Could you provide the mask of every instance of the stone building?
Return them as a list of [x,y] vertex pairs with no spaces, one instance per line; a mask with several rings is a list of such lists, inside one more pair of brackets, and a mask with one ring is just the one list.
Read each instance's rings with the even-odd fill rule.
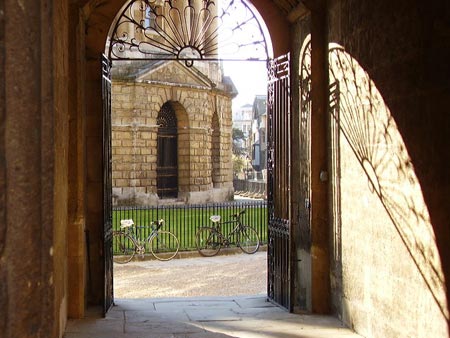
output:
[[[272,70],[277,79],[269,84],[268,104],[269,162],[269,198],[272,205],[269,260],[279,253],[278,262],[268,265],[268,297],[274,299],[274,292],[283,291],[277,301],[290,311],[334,316],[364,337],[395,337],[448,338],[450,321],[450,202],[450,117],[448,104],[450,96],[450,4],[448,0],[411,1],[401,0],[249,0],[266,24],[272,41],[273,55],[285,64],[273,62]],[[81,0],[25,1],[0,0],[0,332],[3,337],[62,337],[69,319],[86,317],[92,308],[109,308],[111,301],[109,198],[104,182],[108,180],[108,148],[103,139],[103,118],[102,77],[102,59],[111,26],[125,2],[121,0]],[[261,331],[272,325],[272,321],[261,318]]]
[[252,153],[252,165],[255,170],[259,173],[259,180],[266,177],[265,173],[267,168],[267,99],[267,95],[258,95],[255,96],[252,108],[252,119],[253,117],[251,140],[253,146]]
[[145,63],[141,62],[121,63],[113,67],[112,98],[112,165],[113,203],[117,205],[154,205],[164,203],[193,203],[220,202],[233,199],[231,151],[231,100],[237,94],[231,79],[223,76],[220,64],[216,62],[202,63],[198,62],[191,68],[177,61],[153,61]]
[[[249,138],[251,133],[252,117],[252,104],[245,104],[233,111],[233,128],[239,129],[243,133],[246,138]],[[250,138],[248,142],[242,143],[242,147],[246,149],[250,146]]]

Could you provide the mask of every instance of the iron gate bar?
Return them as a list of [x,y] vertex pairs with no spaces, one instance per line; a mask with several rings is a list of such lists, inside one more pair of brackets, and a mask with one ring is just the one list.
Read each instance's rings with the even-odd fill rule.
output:
[[263,30],[257,17],[257,12],[253,9],[243,0],[220,0],[220,8],[215,4],[219,1],[203,0],[131,0],[117,16],[110,35],[108,56],[112,60],[175,60],[184,61],[189,68],[196,60],[223,61],[229,60],[250,61],[268,61],[269,52]]
[[114,302],[113,291],[113,273],[112,222],[112,163],[111,140],[111,63],[104,54],[102,56],[102,89],[103,111],[103,188],[103,220],[104,224],[103,235],[104,235],[103,242],[104,270],[105,276],[103,314],[105,315]]

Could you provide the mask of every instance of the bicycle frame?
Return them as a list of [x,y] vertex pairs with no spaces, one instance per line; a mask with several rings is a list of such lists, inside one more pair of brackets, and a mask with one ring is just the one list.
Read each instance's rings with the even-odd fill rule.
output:
[[[122,229],[125,233],[127,235],[131,238],[134,243],[136,247],[136,253],[142,256],[145,254],[145,244],[150,242],[154,237],[158,235],[158,230],[163,226],[163,222],[162,220],[155,222],[152,221],[150,226],[137,226],[134,224]],[[136,235],[136,232],[143,229],[153,229],[150,233],[145,239],[141,239],[141,237]],[[155,227],[155,223],[157,224]]]
[[150,240],[157,232],[157,230],[149,226],[138,226],[136,227],[135,228],[137,232],[138,232],[142,230],[151,229],[151,231],[149,235],[145,238],[142,239],[141,236],[136,236],[135,232],[130,231],[130,235],[138,244],[142,244]]
[[[176,236],[171,231],[160,230],[164,224],[164,219],[155,222],[151,222],[151,226],[136,226],[131,218],[127,220],[121,220],[120,230],[113,232],[113,244],[115,240],[122,255],[116,255],[122,258],[114,258],[114,261],[121,264],[130,262],[136,254],[141,256],[143,258],[147,250],[156,258],[161,261],[166,261],[172,259],[177,255],[179,248],[179,242]],[[141,236],[141,229],[151,229],[150,233],[146,236]]]
[[[227,244],[227,246],[230,242],[231,237],[236,234],[239,233],[242,227],[242,222],[241,224],[240,219],[233,219],[235,220],[230,220],[222,222],[217,222],[215,227],[214,225],[213,228],[215,229],[215,233],[221,238],[222,242]],[[236,224],[232,230],[225,236],[222,232],[221,230],[222,226],[228,224],[233,224],[231,223],[236,223]]]
[[[257,232],[252,228],[243,224],[242,224],[240,216],[246,212],[243,210],[237,214],[232,215],[233,219],[221,222],[221,217],[218,215],[211,216],[212,226],[201,227],[197,230],[196,237],[196,241],[197,249],[202,256],[211,257],[217,254],[220,250],[221,246],[225,246],[229,247],[231,244],[235,244],[244,252],[248,254],[255,253],[258,249],[260,244]],[[232,230],[226,235],[223,234],[221,228],[226,224],[236,224]],[[235,243],[230,241],[234,236]]]

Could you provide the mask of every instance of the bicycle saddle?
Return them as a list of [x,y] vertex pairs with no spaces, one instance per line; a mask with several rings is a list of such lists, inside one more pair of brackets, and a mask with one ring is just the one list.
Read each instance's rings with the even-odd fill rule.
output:
[[219,215],[212,215],[211,217],[210,215],[210,220],[215,223],[216,223],[220,222],[221,218],[221,216]]
[[120,228],[124,229],[125,228],[130,227],[134,225],[134,221],[131,219],[123,219],[125,220],[121,220],[120,225],[121,223]]

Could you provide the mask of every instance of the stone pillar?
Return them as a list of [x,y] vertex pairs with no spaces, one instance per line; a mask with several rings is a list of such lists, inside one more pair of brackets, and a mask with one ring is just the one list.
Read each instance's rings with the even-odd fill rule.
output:
[[83,84],[85,80],[84,69],[84,36],[85,30],[84,23],[81,17],[78,5],[71,5],[69,21],[70,50],[74,52],[69,53],[69,78],[68,82],[69,98],[69,161],[68,178],[69,182],[68,197],[68,224],[67,235],[70,240],[68,244],[68,317],[73,318],[84,318],[86,291],[86,267],[85,218],[86,208],[84,196],[85,188],[85,117]]
[[102,101],[101,64],[100,53],[98,53],[96,58],[87,60],[86,65],[86,121],[87,125],[86,132],[86,188],[84,197],[86,200],[86,229],[88,233],[89,242],[87,243],[88,247],[89,256],[88,269],[93,273],[89,276],[88,287],[88,302],[97,305],[101,304],[103,300],[104,279],[103,256],[103,166],[102,151],[103,147],[102,132]]
[[3,258],[5,254],[7,227],[6,196],[6,180],[7,170],[5,154],[6,146],[5,132],[6,114],[6,102],[5,91],[6,87],[5,70],[5,3],[3,0],[0,4],[0,307],[4,310],[0,315],[0,332],[6,332],[7,325],[8,301],[8,286],[7,282],[8,272],[6,262]]
[[328,183],[325,177],[328,170],[328,147],[327,140],[329,119],[328,114],[328,49],[327,32],[326,1],[320,1],[311,13],[312,71],[311,69],[312,87],[311,142],[311,259],[311,304],[313,313],[329,314],[330,304],[330,289],[329,274],[330,270],[329,253],[329,233],[328,206]]
[[67,269],[66,253],[67,199],[67,84],[67,1],[50,2],[46,1],[27,2],[26,7],[20,2],[7,0],[0,3],[0,211],[0,330],[2,337],[52,337],[61,336],[65,326],[67,307],[66,301]]

